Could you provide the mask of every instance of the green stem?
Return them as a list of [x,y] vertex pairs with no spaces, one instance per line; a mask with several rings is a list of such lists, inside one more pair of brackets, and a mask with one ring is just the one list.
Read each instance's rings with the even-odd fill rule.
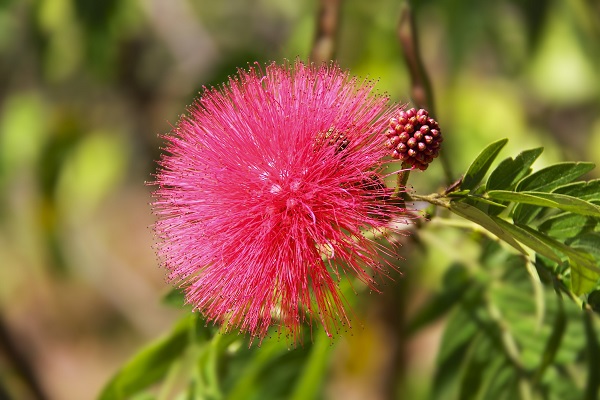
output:
[[443,195],[437,193],[426,195],[420,195],[412,193],[409,196],[411,200],[428,202],[428,203],[446,208],[450,208],[450,202],[449,198]]
[[403,192],[408,180],[410,174],[410,170],[408,169],[403,169],[398,172],[397,177],[397,185],[395,195],[398,196],[398,193]]

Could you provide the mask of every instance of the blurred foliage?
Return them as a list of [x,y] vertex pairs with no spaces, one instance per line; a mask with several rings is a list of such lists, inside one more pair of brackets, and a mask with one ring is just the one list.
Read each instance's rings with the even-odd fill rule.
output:
[[[314,37],[319,1],[269,0],[184,0],[0,0],[0,327],[8,333],[0,336],[0,398],[93,399],[121,364],[131,375],[117,375],[103,398],[119,398],[143,389],[149,392],[134,398],[173,398],[180,388],[184,398],[391,398],[596,398],[600,381],[598,319],[588,311],[600,309],[595,282],[583,286],[588,296],[573,295],[570,269],[564,254],[522,257],[442,209],[404,244],[398,268],[405,274],[383,284],[383,296],[370,295],[359,288],[349,295],[356,315],[353,336],[342,334],[332,347],[319,331],[299,349],[288,350],[286,340],[268,339],[259,350],[234,334],[221,335],[194,316],[182,311],[159,304],[160,293],[168,290],[153,254],[148,187],[161,144],[156,134],[168,132],[202,86],[219,85],[247,63],[308,57]],[[497,191],[519,192],[515,185],[524,175],[506,182],[498,168],[527,170],[537,157],[536,172],[565,160],[600,161],[600,2],[589,0],[497,1],[413,0],[423,59],[433,84],[437,115],[445,135],[444,150],[455,174],[470,171],[461,189],[471,191],[453,199],[511,224],[516,242],[545,251],[549,242],[526,240],[521,230],[534,229],[542,235],[585,255],[582,262],[597,265],[597,218],[562,207],[531,211],[531,199]],[[338,63],[357,75],[378,79],[377,88],[399,102],[409,102],[410,79],[396,35],[401,3],[393,0],[348,0],[341,3],[336,52]],[[588,184],[563,182],[555,188],[527,187],[538,201],[573,196],[596,205],[598,171],[580,170]],[[439,162],[424,173],[412,174],[410,183],[418,193],[439,192],[445,179]],[[482,169],[468,169],[480,150],[506,136],[505,151],[515,157],[498,163],[481,161]],[[173,325],[172,332],[123,365],[136,349]],[[471,197],[475,195],[508,206],[513,214],[498,214],[503,208]]]

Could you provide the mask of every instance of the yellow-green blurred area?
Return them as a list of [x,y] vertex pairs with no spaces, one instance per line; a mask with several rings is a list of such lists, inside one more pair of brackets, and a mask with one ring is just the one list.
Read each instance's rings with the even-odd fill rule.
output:
[[[183,312],[160,303],[169,286],[154,254],[150,186],[162,143],[157,135],[168,132],[203,86],[218,85],[248,63],[308,57],[314,38],[319,2],[288,0],[0,0],[0,314],[3,336],[0,352],[0,398],[37,398],[27,386],[27,372],[49,399],[70,400],[92,399],[117,368],[141,346],[165,331]],[[600,3],[594,0],[518,0],[484,1],[427,0],[414,2],[421,51],[434,88],[436,115],[445,137],[444,150],[457,179],[484,145],[504,137],[511,138],[502,156],[514,156],[521,150],[544,145],[545,151],[536,167],[562,160],[600,161]],[[406,247],[399,268],[405,273],[382,286],[387,296],[360,294],[355,335],[340,338],[332,358],[324,397],[335,399],[379,399],[392,392],[403,398],[417,398],[426,392],[441,327],[430,328],[407,343],[396,330],[402,318],[439,285],[440,277],[451,262],[476,260],[478,248],[457,232],[426,228],[421,238],[431,251]],[[336,61],[354,74],[379,80],[377,88],[399,102],[409,102],[410,81],[396,33],[402,2],[394,0],[342,0],[336,48]],[[439,190],[446,182],[439,162],[426,171],[412,174],[410,184],[423,193]],[[389,389],[389,370],[409,376],[399,388]]]

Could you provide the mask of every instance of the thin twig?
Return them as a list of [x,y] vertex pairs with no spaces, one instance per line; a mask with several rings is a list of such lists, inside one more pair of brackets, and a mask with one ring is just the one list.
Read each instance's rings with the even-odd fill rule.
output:
[[336,45],[336,38],[341,0],[321,0],[320,3],[315,38],[309,59],[317,64],[328,62],[334,58]]
[[[436,116],[435,105],[431,83],[424,65],[419,49],[419,40],[412,11],[408,3],[404,3],[401,13],[398,27],[397,34],[409,71],[411,79],[411,97],[417,107],[427,109],[431,115]],[[439,155],[446,178],[447,184],[453,183],[453,176],[450,165],[443,149]]]

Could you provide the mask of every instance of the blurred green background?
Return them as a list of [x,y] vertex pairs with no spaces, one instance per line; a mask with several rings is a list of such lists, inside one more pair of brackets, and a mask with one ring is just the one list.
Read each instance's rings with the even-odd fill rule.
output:
[[[0,385],[16,399],[34,398],[23,377],[29,373],[49,399],[71,400],[92,399],[117,368],[142,345],[166,330],[183,312],[160,303],[169,286],[154,254],[149,186],[162,143],[157,135],[168,132],[204,85],[218,85],[248,63],[309,57],[315,33],[319,1],[273,0],[39,0],[0,0],[0,313],[2,344],[0,351]],[[509,136],[506,155],[537,146],[547,148],[536,166],[565,159],[600,162],[600,3],[595,0],[423,0],[413,4],[424,60],[433,83],[438,119],[445,135],[444,149],[457,179],[482,147],[495,140]],[[353,335],[340,338],[333,353],[325,391],[327,398],[378,399],[388,375],[398,373],[406,377],[394,391],[402,398],[415,398],[426,391],[441,329],[436,325],[405,342],[398,333],[398,323],[440,285],[440,276],[454,260],[476,260],[478,249],[455,232],[444,233],[427,228],[420,237],[434,251],[406,245],[400,267],[404,274],[383,285],[385,296],[362,294],[355,318],[359,327]],[[356,75],[377,79],[379,92],[387,92],[395,102],[409,102],[409,79],[396,34],[402,2],[390,0],[342,0],[336,48],[336,61]],[[409,183],[423,193],[441,188],[445,178],[438,162],[425,173],[414,173]]]

